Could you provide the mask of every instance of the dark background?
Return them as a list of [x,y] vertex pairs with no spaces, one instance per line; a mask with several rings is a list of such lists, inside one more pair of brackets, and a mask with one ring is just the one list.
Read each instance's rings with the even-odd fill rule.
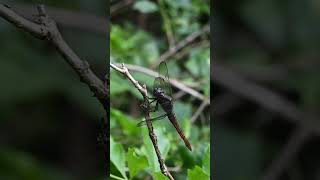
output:
[[214,63],[211,68],[211,77],[213,118],[214,154],[216,179],[222,180],[259,179],[300,179],[315,180],[320,178],[319,114],[320,100],[319,65],[320,26],[319,21],[320,13],[320,6],[319,1],[305,0],[282,1],[272,0],[248,0],[236,1],[228,0],[214,3],[212,12],[213,18],[213,59]]
[[[103,109],[85,84],[81,83],[79,78],[64,60],[51,45],[44,41],[37,39],[17,28],[1,18],[0,23],[0,138],[0,179],[102,179],[106,174],[103,150],[97,139],[99,134],[101,118],[105,115]],[[107,71],[107,31],[106,24],[107,4],[103,1],[89,1],[85,0],[65,1],[45,1],[48,14],[55,19],[64,38],[79,56],[89,62],[94,72],[102,79]],[[16,12],[31,19],[36,12],[36,4],[41,1],[8,1],[7,3]]]

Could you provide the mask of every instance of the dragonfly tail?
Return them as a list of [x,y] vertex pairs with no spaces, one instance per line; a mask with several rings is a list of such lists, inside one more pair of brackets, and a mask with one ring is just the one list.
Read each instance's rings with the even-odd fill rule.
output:
[[177,131],[181,138],[184,142],[187,148],[191,151],[192,151],[192,147],[190,143],[186,137],[185,136],[176,119],[175,115],[172,113],[173,114],[169,114],[168,117],[171,122]]

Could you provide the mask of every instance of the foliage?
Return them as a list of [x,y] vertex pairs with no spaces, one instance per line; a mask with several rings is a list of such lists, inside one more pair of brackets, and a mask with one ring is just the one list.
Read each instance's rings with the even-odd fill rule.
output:
[[[79,174],[91,173],[87,179],[101,179],[105,174],[102,169],[96,170],[102,166],[103,158],[102,152],[97,152],[96,131],[104,112],[102,107],[92,95],[92,93],[85,84],[81,83],[77,75],[51,45],[34,37],[0,18],[0,79],[1,83],[0,94],[0,130],[1,134],[0,151],[0,179],[49,179],[80,179]],[[65,24],[57,24],[64,38],[77,54],[82,58],[86,59],[97,74],[106,74],[106,68],[100,69],[95,67],[106,67],[105,53],[106,49],[106,35],[84,31],[68,26],[68,18],[65,18]],[[83,141],[82,147],[89,147],[86,152],[82,152],[82,157],[91,157],[90,162],[85,162],[93,164],[88,168],[79,173],[77,167],[71,171],[68,167],[66,159],[75,148],[66,141],[71,141],[72,130],[79,130],[79,127],[70,128],[74,122],[80,122],[82,118],[86,123],[93,125],[82,129],[75,137],[87,136],[89,141]],[[80,13],[92,8],[92,11],[86,13],[105,15],[105,7],[99,11],[105,3],[97,1],[92,1],[89,7],[85,0],[65,1],[50,0],[52,1],[41,1],[48,8],[53,8]],[[32,10],[32,15],[36,13],[36,5],[39,1],[21,1],[8,2],[12,9],[19,14],[29,13],[25,8]],[[86,158],[80,158],[75,163],[81,164]],[[31,19],[36,19],[33,15]],[[72,116],[77,114],[78,117]]]
[[[154,151],[152,143],[149,137],[148,131],[146,127],[140,128],[135,126],[133,131],[131,126],[121,126],[124,120],[130,124],[133,122],[138,122],[142,119],[134,119],[128,115],[122,114],[119,110],[111,109],[111,124],[115,125],[111,128],[110,145],[111,162],[116,168],[111,173],[113,177],[119,177],[127,179],[127,175],[131,179],[141,179],[146,173],[151,175],[155,178],[161,178],[159,166],[157,157]],[[194,177],[194,173],[201,171],[204,177],[208,177],[210,173],[210,148],[208,142],[208,137],[201,142],[191,141],[195,149],[193,152],[189,152],[182,142],[175,144],[174,141],[181,141],[177,139],[174,131],[168,131],[168,129],[163,122],[160,124],[156,123],[154,124],[160,150],[161,153],[166,160],[168,164],[176,165],[182,168],[187,167],[191,168],[197,164],[197,166],[188,173],[189,178]],[[131,135],[118,135],[118,133],[131,132],[135,132],[139,130],[139,134],[135,136]],[[199,131],[199,127],[194,127]],[[185,174],[186,169],[182,170]],[[126,173],[126,168],[128,168],[128,172]],[[114,140],[116,136],[118,140]],[[117,132],[118,129],[121,132]],[[134,146],[133,144],[138,144]]]
[[[195,0],[185,0],[173,1],[161,0],[157,3],[147,0],[138,0],[131,9],[147,17],[158,16],[162,21],[157,22],[151,30],[144,29],[140,24],[132,23],[136,17],[123,15],[122,21],[112,21],[110,40],[110,61],[120,63],[137,65],[147,68],[154,64],[163,52],[169,49],[168,38],[173,38],[177,43],[192,33],[199,30],[208,23],[209,15],[209,1]],[[156,179],[166,179],[160,171],[158,160],[148,133],[147,127],[136,127],[137,123],[143,119],[143,115],[139,108],[142,98],[140,93],[134,87],[130,81],[117,72],[111,69],[110,73],[111,117],[110,121],[112,145],[111,149],[118,148],[120,152],[110,153],[113,158],[110,178],[115,179],[143,179],[149,175]],[[175,130],[167,119],[153,123],[161,153],[168,167],[173,167],[179,170],[173,173],[176,179],[195,179],[197,173],[205,179],[209,179],[210,174],[209,115],[206,109],[203,113],[203,121],[194,123],[189,121],[199,106],[200,101],[187,94],[174,102],[174,110],[182,128],[193,147],[193,151],[189,152]],[[209,77],[210,57],[210,50],[208,46],[209,37],[204,34],[201,38],[181,51],[184,55],[170,57],[167,62],[170,78],[174,78],[201,93],[208,99],[210,95]],[[146,84],[150,91],[155,78],[142,73],[131,71],[132,75],[142,84]],[[174,88],[174,94],[180,90]],[[146,24],[152,22],[147,20]]]
[[157,11],[157,7],[155,3],[147,0],[139,0],[141,1],[137,1],[134,5],[133,8],[143,13],[151,13]]

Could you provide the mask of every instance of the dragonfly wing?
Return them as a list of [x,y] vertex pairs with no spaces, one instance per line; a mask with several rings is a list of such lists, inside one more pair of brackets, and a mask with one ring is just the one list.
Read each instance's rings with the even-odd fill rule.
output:
[[[167,114],[163,114],[163,115],[150,119],[150,121],[154,122],[155,121],[163,119],[167,116]],[[146,125],[147,120],[145,120],[140,122],[136,125],[139,127]]]
[[165,87],[163,87],[165,84],[164,79],[160,77],[156,77],[158,78],[155,78],[153,86],[154,90],[155,88],[159,88],[163,89]]
[[164,91],[166,94],[167,95],[172,97],[172,90],[169,78],[168,68],[166,63],[164,61],[160,63],[158,69],[159,77],[163,78],[162,79],[161,84],[162,82],[161,87]]

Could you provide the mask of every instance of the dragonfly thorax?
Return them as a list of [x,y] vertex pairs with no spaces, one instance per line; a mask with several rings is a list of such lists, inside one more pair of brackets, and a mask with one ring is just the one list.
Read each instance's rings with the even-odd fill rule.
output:
[[164,92],[162,88],[156,87],[158,88],[154,88],[153,90],[153,94],[155,97],[159,97],[164,95]]

